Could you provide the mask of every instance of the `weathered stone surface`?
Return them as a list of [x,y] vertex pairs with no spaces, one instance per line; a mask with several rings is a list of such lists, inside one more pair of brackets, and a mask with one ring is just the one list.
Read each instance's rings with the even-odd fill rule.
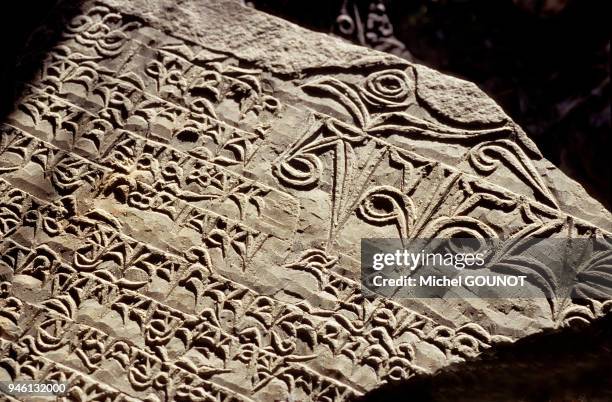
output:
[[1,379],[65,379],[85,401],[100,393],[116,400],[348,400],[384,383],[430,372],[533,333],[605,315],[611,303],[594,299],[577,306],[570,300],[392,300],[363,298],[359,286],[359,242],[362,237],[427,237],[466,233],[478,236],[595,236],[608,242],[612,216],[580,187],[547,162],[522,130],[472,84],[396,58],[316,34],[229,1],[185,2],[107,0],[88,4],[74,20],[50,22],[50,28],[63,31],[62,41],[50,51],[0,131],[2,323],[0,338]]
[[307,2],[284,0],[248,0],[243,3],[317,31],[333,34],[353,43],[390,53],[472,81],[499,103],[507,114],[526,131],[549,161],[584,187],[610,211],[612,203],[612,165],[607,163],[607,150],[612,148],[610,112],[610,52],[607,17],[610,4],[604,1],[593,4],[578,0],[563,0],[537,1],[533,0],[507,1],[502,3],[473,0],[415,0],[408,2],[401,0],[311,0]]

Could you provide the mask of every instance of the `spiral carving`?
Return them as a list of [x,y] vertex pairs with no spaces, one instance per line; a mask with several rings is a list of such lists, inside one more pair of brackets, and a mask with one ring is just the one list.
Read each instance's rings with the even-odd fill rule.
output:
[[391,69],[373,73],[368,76],[364,84],[362,91],[363,98],[368,103],[375,106],[406,106],[409,102],[410,95],[413,90],[413,84],[405,72],[397,69]]
[[285,160],[274,166],[273,170],[278,179],[286,184],[294,186],[298,188],[304,188],[316,184],[320,178],[323,167],[321,161],[317,156],[309,154],[300,154]]
[[409,233],[410,226],[414,219],[414,207],[409,197],[403,194],[397,189],[391,186],[379,186],[371,189],[365,194],[358,210],[359,215],[367,222],[376,225],[397,224],[401,238],[407,238]]

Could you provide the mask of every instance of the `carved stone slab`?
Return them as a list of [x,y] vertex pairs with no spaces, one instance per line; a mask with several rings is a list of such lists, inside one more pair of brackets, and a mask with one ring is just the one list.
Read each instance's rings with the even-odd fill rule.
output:
[[[69,20],[52,17],[23,55],[24,72],[35,52],[46,52],[45,61],[26,82],[20,99],[0,130],[0,380],[67,380],[72,400],[108,400],[271,401],[276,400],[347,401],[384,383],[434,371],[525,335],[608,314],[611,302],[593,299],[576,305],[570,300],[407,300],[365,299],[359,285],[359,246],[361,237],[433,237],[464,233],[476,236],[594,236],[608,242],[612,218],[605,209],[542,157],[527,135],[474,85],[389,55],[346,44],[231,2],[108,1],[88,3]],[[50,32],[61,32],[61,41],[50,50],[43,42]]]

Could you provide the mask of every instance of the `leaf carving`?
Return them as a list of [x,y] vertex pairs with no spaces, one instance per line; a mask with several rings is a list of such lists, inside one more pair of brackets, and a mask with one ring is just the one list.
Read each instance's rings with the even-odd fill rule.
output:
[[303,90],[318,91],[330,94],[332,98],[338,102],[347,109],[347,110],[355,119],[359,124],[360,127],[365,128],[369,118],[369,114],[365,106],[356,91],[351,88],[346,84],[334,78],[324,77],[312,82],[302,85]]

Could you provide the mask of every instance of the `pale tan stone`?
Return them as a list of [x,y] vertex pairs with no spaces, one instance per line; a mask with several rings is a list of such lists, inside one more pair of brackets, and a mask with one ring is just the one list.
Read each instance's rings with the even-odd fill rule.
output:
[[0,263],[1,285],[0,380],[62,378],[85,401],[99,393],[113,400],[349,400],[384,383],[423,374],[475,356],[496,344],[608,314],[611,302],[594,300],[578,305],[569,300],[448,299],[394,300],[362,297],[359,279],[360,238],[367,237],[433,237],[469,230],[477,236],[594,235],[609,241],[612,216],[577,184],[545,160],[525,133],[474,85],[385,54],[354,46],[225,0],[191,2],[106,0],[86,5],[78,17],[60,26],[64,33],[0,130]]

